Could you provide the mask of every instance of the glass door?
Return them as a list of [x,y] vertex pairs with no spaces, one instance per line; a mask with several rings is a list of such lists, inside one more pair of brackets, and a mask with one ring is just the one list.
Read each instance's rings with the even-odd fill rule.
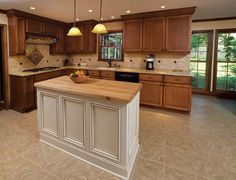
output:
[[210,91],[210,83],[211,78],[210,77],[212,53],[212,45],[213,31],[193,31],[191,37],[191,55],[190,68],[192,72],[193,76],[192,84],[193,90],[193,92],[204,92],[206,93]]
[[215,64],[214,83],[214,89],[216,92],[235,93],[236,91],[236,29],[232,30],[218,30],[216,33],[216,43]]

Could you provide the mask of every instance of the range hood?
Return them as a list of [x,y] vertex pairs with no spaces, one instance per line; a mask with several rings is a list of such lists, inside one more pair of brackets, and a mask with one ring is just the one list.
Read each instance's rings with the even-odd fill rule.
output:
[[26,36],[26,44],[35,44],[46,45],[50,45],[56,43],[57,39],[57,37],[52,35],[48,35],[35,33],[27,33]]

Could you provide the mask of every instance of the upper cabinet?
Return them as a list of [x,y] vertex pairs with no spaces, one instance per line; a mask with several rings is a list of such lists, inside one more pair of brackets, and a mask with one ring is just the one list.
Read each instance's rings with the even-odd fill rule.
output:
[[157,18],[147,19],[143,20],[143,51],[163,51],[165,48],[165,18],[163,17],[159,18]]
[[144,13],[140,13],[131,15],[123,15],[122,17],[124,21],[124,51],[136,51],[155,52],[159,51],[180,52],[190,52],[190,39],[191,29],[192,15],[195,11],[195,7],[191,7],[189,8],[184,8],[172,10],[160,11]]
[[[55,44],[50,45],[50,54],[56,55],[57,54],[62,54],[63,52],[63,45],[64,41],[62,40],[64,40],[63,36],[64,36],[63,32],[64,34],[64,27],[62,26],[55,26],[55,32],[54,30],[55,35],[57,38],[57,40]],[[49,31],[48,32],[49,34]]]
[[43,31],[43,24],[42,22],[28,19],[26,21],[26,32],[35,33],[42,33]]
[[124,50],[127,51],[142,51],[142,20],[129,20],[124,22]]
[[25,53],[25,19],[20,17],[12,16],[8,16],[8,20],[9,34],[9,55],[11,56],[20,55],[24,55]]
[[191,28],[191,24],[192,20],[191,16],[187,15],[182,15],[184,16],[171,16],[166,18],[166,50],[169,51],[190,51],[190,42]]

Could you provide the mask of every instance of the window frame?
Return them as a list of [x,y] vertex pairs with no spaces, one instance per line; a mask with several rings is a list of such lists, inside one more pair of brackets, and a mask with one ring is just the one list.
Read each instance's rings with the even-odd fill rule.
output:
[[[211,89],[211,82],[212,62],[212,58],[213,42],[213,35],[214,31],[212,30],[193,30],[191,34],[191,35],[195,34],[204,33],[208,34],[208,40],[207,49],[207,53],[206,70],[206,88],[193,88],[193,90],[191,90],[195,93],[200,93],[209,94]],[[190,63],[193,62],[190,57]]]
[[98,40],[98,61],[102,61],[104,62],[108,61],[117,62],[123,62],[124,60],[124,51],[123,46],[124,42],[123,44],[124,40],[123,42],[124,37],[123,34],[123,30],[109,30],[107,34],[116,33],[122,33],[122,44],[121,49],[122,53],[121,54],[121,58],[120,60],[114,59],[101,59],[101,50],[103,46],[101,46],[101,41],[102,35],[99,35]]
[[231,28],[227,29],[216,29],[215,32],[215,36],[214,53],[214,62],[213,79],[213,92],[216,94],[220,94],[225,95],[231,97],[232,94],[235,98],[236,96],[236,92],[234,91],[226,90],[222,90],[216,89],[217,83],[217,68],[218,60],[217,62],[218,54],[218,41],[219,33],[236,33],[236,28]]

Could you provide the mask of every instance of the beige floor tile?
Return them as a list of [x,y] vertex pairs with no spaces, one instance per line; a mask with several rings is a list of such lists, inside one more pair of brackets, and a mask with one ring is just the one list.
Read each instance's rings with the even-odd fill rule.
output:
[[197,179],[196,175],[190,173],[179,169],[166,166],[165,169],[165,180],[197,180]]

